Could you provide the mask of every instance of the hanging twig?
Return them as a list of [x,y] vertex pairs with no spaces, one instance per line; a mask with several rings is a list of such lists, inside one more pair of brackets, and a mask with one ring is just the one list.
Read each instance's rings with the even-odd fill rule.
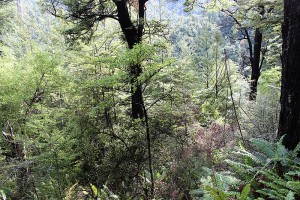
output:
[[225,60],[224,61],[225,65],[225,69],[227,76],[230,92],[230,94],[233,105],[234,112],[236,119],[239,130],[243,144],[245,143],[244,138],[242,133],[240,124],[238,119],[235,103],[233,97],[232,87],[231,85],[229,73],[228,67],[227,63],[228,57],[226,50],[224,48],[224,56]]

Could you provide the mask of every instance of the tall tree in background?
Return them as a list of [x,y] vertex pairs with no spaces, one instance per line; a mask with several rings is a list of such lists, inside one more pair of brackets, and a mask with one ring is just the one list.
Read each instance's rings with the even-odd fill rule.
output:
[[[261,73],[261,69],[264,59],[265,50],[261,56],[263,39],[261,30],[259,28],[249,27],[245,27],[244,22],[248,20],[246,14],[244,17],[244,12],[243,11],[248,10],[252,9],[256,10],[255,17],[259,16],[263,16],[265,12],[264,6],[256,6],[251,5],[250,7],[242,4],[240,5],[236,4],[236,10],[231,12],[232,8],[226,9],[221,8],[221,11],[226,13],[228,16],[232,18],[234,22],[238,25],[240,33],[243,35],[243,39],[247,40],[248,45],[249,57],[249,62],[251,69],[250,85],[250,89],[249,100],[256,100],[257,92],[258,81]],[[254,39],[252,39],[250,35],[251,32],[254,32]],[[241,12],[238,12],[238,9],[242,9],[241,8],[244,10]],[[241,17],[239,16],[242,16],[246,19],[240,19]],[[255,29],[255,31],[251,31],[251,29]],[[245,66],[241,66],[242,69]],[[245,61],[242,62],[245,63]],[[242,15],[240,14],[243,13]]]
[[[258,83],[262,71],[271,67],[273,67],[279,64],[279,58],[272,58],[277,50],[274,46],[280,41],[279,34],[277,30],[280,26],[281,18],[282,1],[276,1],[276,2],[265,0],[257,1],[253,0],[247,1],[229,1],[227,0],[223,1],[210,1],[210,4],[205,3],[202,5],[206,8],[218,9],[232,19],[227,22],[233,25],[239,34],[230,36],[236,39],[238,35],[239,40],[243,40],[247,43],[243,48],[247,48],[242,58],[241,70],[246,77],[248,77],[248,72],[245,73],[245,67],[249,66],[251,70],[250,79],[250,85],[249,100],[256,100]],[[226,25],[224,29],[228,29]]]
[[300,38],[299,34],[300,30],[300,1],[296,0],[284,0],[284,21],[282,29],[283,42],[282,49],[282,75],[281,98],[281,109],[279,122],[278,137],[282,136],[286,134],[283,140],[283,144],[290,150],[294,149],[300,140],[300,88],[299,90],[300,82]]
[[258,28],[257,27],[255,31],[254,44],[254,51],[252,55],[252,45],[250,41],[250,39],[248,39],[249,49],[251,53],[250,54],[251,72],[250,95],[249,98],[251,100],[256,100],[257,90],[258,80],[260,76],[261,73],[260,73],[263,61],[264,58],[260,58],[261,56],[260,57],[262,42],[262,34]]
[[[145,13],[145,5],[148,0],[129,1],[123,0],[116,0],[110,1],[102,0],[98,1],[94,0],[90,1],[74,1],[54,0],[50,0],[52,7],[51,13],[58,16],[56,8],[57,9],[61,6],[67,10],[67,18],[76,23],[76,27],[67,31],[70,36],[81,37],[86,33],[92,33],[97,25],[98,22],[110,18],[118,21],[129,49],[133,49],[134,45],[141,43],[144,29]],[[131,103],[132,119],[143,119],[144,117],[142,86],[137,80],[140,75],[141,75],[142,71],[140,64],[132,64],[129,68],[131,87]],[[133,21],[131,17],[131,7],[137,11],[137,16],[136,21]]]

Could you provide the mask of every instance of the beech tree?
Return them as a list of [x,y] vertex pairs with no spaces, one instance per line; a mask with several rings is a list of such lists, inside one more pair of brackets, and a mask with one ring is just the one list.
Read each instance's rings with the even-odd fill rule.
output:
[[[126,1],[128,0],[102,0],[98,1],[94,0],[80,1],[49,0],[50,8],[50,12],[54,15],[60,17],[64,16],[75,24],[74,28],[70,29],[66,32],[70,39],[76,39],[80,38],[89,40],[91,36],[96,29],[99,22],[110,18],[115,20],[118,22],[123,34],[123,38],[127,44],[128,49],[134,50],[135,45],[141,44],[144,31],[146,6],[145,5],[148,0]],[[150,137],[150,131],[147,110],[144,103],[142,83],[139,79],[142,73],[142,67],[140,62],[133,62],[128,65],[127,71],[129,75],[131,100],[131,116],[133,120],[138,119],[142,120],[142,123],[145,127],[146,133],[147,151],[149,168],[151,183],[151,197],[154,193],[154,177],[152,169],[152,161]],[[136,13],[136,18],[132,17],[132,13]],[[65,14],[57,13],[58,10]]]
[[[142,41],[145,19],[145,5],[148,0],[129,1],[123,0],[114,0],[110,1],[104,0],[98,1],[94,0],[90,1],[75,1],[53,0],[49,0],[51,7],[50,11],[53,15],[62,17],[56,10],[63,7],[67,12],[64,17],[76,23],[75,28],[67,30],[67,34],[71,37],[88,39],[85,36],[86,33],[93,33],[98,22],[109,18],[118,21],[119,24],[129,49],[133,49],[134,46]],[[142,72],[142,67],[138,64],[132,64],[129,68],[131,87],[131,115],[133,119],[143,119],[145,115],[143,107],[144,102],[143,101],[142,86],[137,80]],[[131,19],[131,8],[135,9],[137,13],[137,17],[135,21]]]
[[[251,32],[249,28],[244,27],[234,15],[234,12],[230,12],[229,10],[223,10],[223,12],[227,13],[239,27],[240,28],[240,32],[243,36],[243,38],[241,38],[246,40],[248,44],[249,58],[249,62],[251,69],[251,74],[250,81],[251,79],[250,86],[250,91],[249,100],[256,100],[258,81],[261,73],[261,69],[264,59],[265,50],[264,52],[263,50],[263,54],[261,57],[262,47],[262,42],[263,36],[262,38],[262,33],[259,28],[255,28],[254,40],[252,40],[252,39],[249,32]],[[245,66],[241,66],[242,69]],[[245,60],[242,62],[245,63]]]
[[299,90],[300,82],[300,38],[299,34],[300,30],[300,1],[296,0],[284,0],[284,22],[282,28],[283,43],[282,46],[282,75],[281,98],[281,109],[279,122],[278,135],[280,137],[284,135],[283,143],[287,148],[291,150],[296,147],[300,140],[300,88]]
[[[230,9],[226,10],[222,9],[222,11],[228,14],[234,21],[238,26],[243,37],[247,42],[248,43],[249,59],[249,63],[251,68],[250,87],[250,91],[249,100],[256,100],[257,90],[258,81],[261,73],[261,69],[264,59],[265,50],[263,53],[261,57],[262,47],[262,39],[263,39],[261,30],[259,28],[255,28],[254,35],[254,40],[250,37],[251,28],[246,27],[239,21],[238,16],[236,18],[235,13],[235,12],[230,11]],[[264,8],[260,8],[259,14],[263,16],[264,10]],[[245,9],[251,9],[252,7],[248,8]]]
[[[241,69],[241,71],[244,71],[245,65],[251,67],[250,82],[249,100],[256,100],[258,83],[263,68],[268,68],[277,64],[272,63],[272,59],[270,59],[276,51],[274,43],[278,43],[279,40],[275,38],[280,35],[277,31],[277,27],[279,27],[281,18],[281,1],[274,2],[265,0],[259,1],[254,0],[246,1],[231,1],[226,0],[222,1],[209,1],[209,4],[203,3],[204,8],[216,9],[224,13],[230,18],[229,23],[233,23],[238,33],[239,40],[245,40],[247,45],[246,46],[247,50],[243,58]],[[249,74],[243,74],[247,77]],[[237,36],[232,35],[233,38]]]

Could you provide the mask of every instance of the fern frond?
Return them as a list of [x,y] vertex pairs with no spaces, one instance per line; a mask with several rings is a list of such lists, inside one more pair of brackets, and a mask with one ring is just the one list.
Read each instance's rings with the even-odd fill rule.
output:
[[296,170],[298,171],[290,171],[285,174],[292,176],[296,176],[300,177],[300,170]]
[[259,150],[265,155],[269,158],[274,158],[275,153],[274,151],[275,149],[274,144],[271,143],[263,139],[257,138],[254,138],[250,139],[250,142]]
[[[283,137],[276,143],[272,143],[262,139],[250,139],[251,142],[255,148],[255,151],[249,151],[241,145],[233,150],[234,158],[232,159],[226,159],[225,162],[231,167],[233,172],[244,179],[243,183],[251,183],[251,186],[256,189],[257,192],[260,193],[262,198],[294,200],[296,200],[294,196],[300,194],[300,161],[297,157],[298,153],[300,150],[300,142],[294,151],[288,151],[282,143]],[[225,176],[216,177],[217,186],[228,194],[228,187],[229,178],[227,181]],[[279,166],[282,170],[281,175],[278,175],[277,170]],[[255,196],[255,195],[250,192],[250,196]]]
[[287,187],[296,192],[299,194],[300,194],[300,181],[289,181],[286,183]]
[[273,160],[274,158],[274,161],[282,162],[280,163],[285,166],[286,165],[287,165],[290,159],[288,157],[289,151],[284,147],[280,141],[276,143],[276,149],[275,154]]
[[237,162],[230,160],[227,159],[224,161],[234,169],[235,173],[243,177],[244,179],[249,180],[250,180],[255,172],[255,168],[254,168],[251,166],[246,165],[239,162]]
[[265,189],[258,190],[257,192],[265,195],[266,196],[270,197],[272,199],[284,199],[285,197],[285,195],[280,194],[277,190],[264,188]]
[[247,158],[251,159],[255,164],[263,164],[261,165],[265,164],[266,158],[264,157],[259,157],[255,155],[250,152],[243,149],[239,149],[239,150],[232,152],[236,155],[239,155],[244,157]]
[[293,151],[291,151],[291,156],[293,157],[297,157],[297,156],[300,151],[300,141]]
[[276,181],[261,181],[261,183],[262,183],[266,186],[267,186],[268,189],[272,189],[274,190],[279,194],[286,195],[289,191],[289,190],[285,188],[284,189],[280,183],[280,185],[276,183],[274,182]]
[[294,193],[290,191],[289,192],[287,196],[286,196],[285,200],[295,200]]

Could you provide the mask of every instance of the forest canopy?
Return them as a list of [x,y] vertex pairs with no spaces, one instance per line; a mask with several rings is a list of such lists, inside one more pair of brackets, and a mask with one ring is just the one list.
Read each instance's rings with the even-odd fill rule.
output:
[[300,198],[300,59],[300,0],[190,0],[182,1],[156,0],[0,0],[0,200],[43,199],[77,200],[90,199],[163,199],[246,200],[257,199],[296,200]]

